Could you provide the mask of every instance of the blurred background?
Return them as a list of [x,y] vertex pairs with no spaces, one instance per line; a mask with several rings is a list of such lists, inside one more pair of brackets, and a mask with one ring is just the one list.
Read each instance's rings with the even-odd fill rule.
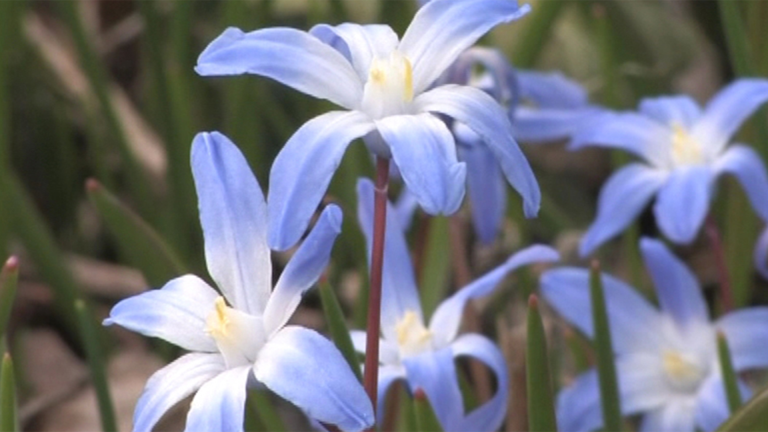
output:
[[[103,365],[120,430],[130,430],[133,407],[148,377],[178,352],[173,348],[115,328],[103,329],[99,324],[117,300],[161,285],[176,275],[192,272],[207,278],[189,159],[190,141],[198,131],[221,130],[241,147],[265,192],[272,160],[291,134],[307,120],[331,107],[262,77],[201,78],[192,69],[203,47],[230,25],[247,30],[280,25],[306,29],[317,23],[387,23],[402,35],[418,5],[410,0],[66,1],[0,0],[0,247],[3,259],[12,254],[19,256],[21,278],[7,333],[7,346],[13,358],[23,430],[99,430],[102,426],[90,371]],[[588,88],[593,102],[615,109],[633,109],[641,97],[684,92],[703,102],[736,76],[768,75],[768,1],[639,0],[635,1],[529,0],[534,12],[516,22],[497,29],[480,42],[501,49],[519,69],[559,70]],[[625,155],[597,149],[570,154],[563,143],[523,145],[545,195],[540,216],[534,220],[523,219],[519,197],[509,189],[509,216],[500,240],[488,247],[475,244],[466,207],[453,219],[417,215],[409,233],[427,311],[458,284],[451,251],[461,247],[469,258],[469,273],[473,278],[501,261],[514,250],[535,241],[556,245],[566,261],[575,262],[578,237],[593,219],[598,189],[614,168],[631,160]],[[353,327],[363,328],[366,269],[362,239],[355,221],[355,178],[373,173],[371,159],[361,142],[350,146],[327,197],[344,207],[345,227],[336,247],[329,278]],[[765,288],[752,268],[752,250],[761,225],[738,185],[730,178],[720,181],[713,214],[722,228],[737,304],[766,303]],[[487,304],[476,324],[499,340],[508,356],[515,390],[506,430],[522,430],[526,424],[520,389],[524,385],[522,344],[525,297],[536,288],[535,270],[511,283]],[[602,266],[639,287],[650,286],[636,252],[638,235],[658,235],[648,211],[629,232],[601,249]],[[678,251],[693,267],[711,295],[717,274],[707,241],[703,239]],[[765,109],[743,128],[737,139],[752,144],[765,159],[768,153]],[[293,320],[322,330],[325,326],[317,295],[311,292]],[[563,375],[554,385],[563,385],[580,366],[570,353],[561,359]],[[182,429],[185,409],[175,410],[158,429]],[[570,336],[549,320],[553,349],[561,349]],[[267,427],[258,414],[249,420],[252,427]],[[275,255],[276,275],[287,256]],[[98,343],[85,345],[88,334]]]

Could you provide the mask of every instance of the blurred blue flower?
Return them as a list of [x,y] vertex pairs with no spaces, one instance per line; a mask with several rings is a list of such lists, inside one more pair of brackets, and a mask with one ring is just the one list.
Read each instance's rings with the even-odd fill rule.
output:
[[511,126],[502,107],[486,94],[474,88],[454,85],[431,86],[462,52],[496,25],[518,19],[530,10],[526,5],[519,8],[515,0],[436,0],[419,9],[401,40],[387,25],[360,25],[347,23],[336,26],[316,25],[309,33],[289,28],[266,28],[246,33],[230,27],[204,50],[195,69],[201,75],[232,75],[248,73],[266,76],[315,97],[328,100],[346,109],[323,114],[307,122],[291,137],[277,157],[270,174],[269,243],[275,249],[286,249],[298,241],[322,197],[350,141],[362,137],[375,154],[393,159],[408,187],[428,214],[454,213],[463,200],[466,165],[458,161],[453,137],[437,115],[444,115],[463,122],[484,138],[483,142],[493,152],[508,182],[523,196],[525,215],[534,217],[539,209],[540,191],[527,160],[512,137]]
[[709,209],[716,178],[722,174],[731,174],[742,184],[753,207],[763,220],[768,221],[768,177],[760,156],[746,145],[727,145],[742,123],[761,105],[768,99],[768,79],[740,79],[727,86],[711,99],[703,111],[689,96],[675,96],[644,99],[639,105],[639,113],[606,114],[592,127],[577,134],[573,141],[573,148],[591,145],[624,149],[644,159],[646,163],[631,163],[613,174],[603,188],[599,196],[597,217],[581,241],[580,254],[587,255],[604,242],[621,232],[642,210],[654,195],[658,194],[653,210],[660,230],[671,240],[677,243],[689,243],[695,238]]
[[[397,217],[387,218],[382,287],[382,297],[379,384],[378,389],[379,413],[383,413],[383,406],[387,390],[394,381],[401,379],[406,381],[411,391],[423,389],[445,431],[491,431],[499,428],[506,412],[508,393],[508,379],[504,359],[500,351],[490,340],[478,334],[457,335],[465,306],[469,300],[490,294],[508,273],[521,266],[536,262],[556,261],[558,253],[549,247],[537,245],[518,252],[501,265],[474,282],[461,289],[439,305],[432,316],[428,328],[425,324],[406,241]],[[492,398],[471,412],[465,414],[454,363],[455,357],[474,357],[487,365],[497,377],[498,389]],[[358,217],[367,241],[369,258],[372,238],[374,185],[368,180],[361,179],[358,183]],[[350,332],[357,351],[365,353],[366,335],[362,330]],[[387,212],[395,212],[390,204]]]
[[[768,367],[768,307],[754,307],[731,312],[712,322],[699,285],[692,272],[659,241],[645,238],[640,241],[641,252],[655,286],[660,305],[659,311],[630,286],[608,275],[602,277],[611,335],[616,356],[616,367],[623,415],[643,413],[640,432],[684,432],[698,429],[708,432],[717,428],[729,415],[717,351],[716,333],[722,331],[729,343],[735,371]],[[541,288],[544,297],[563,317],[591,339],[593,332],[588,270],[576,268],[559,268],[547,271],[541,276]],[[558,420],[560,429],[572,432],[590,431],[600,428],[602,421],[597,374],[594,369],[578,377],[572,385],[562,390],[558,398]],[[745,401],[750,392],[743,383],[739,382]]]
[[768,226],[765,228],[759,237],[756,243],[753,255],[753,263],[756,269],[763,278],[768,279]]
[[192,145],[192,168],[199,201],[200,217],[205,239],[205,255],[208,269],[221,294],[195,275],[185,275],[172,280],[159,290],[153,290],[118,302],[104,325],[117,324],[148,336],[158,337],[191,351],[157,372],[149,379],[134,413],[134,431],[150,431],[165,412],[178,402],[195,392],[186,421],[186,431],[242,431],[247,386],[262,385],[299,407],[311,418],[337,425],[345,430],[362,430],[374,423],[372,407],[363,389],[334,345],[315,331],[301,327],[285,325],[299,303],[303,292],[312,286],[327,265],[333,243],[340,230],[342,214],[337,206],[328,206],[311,232],[291,259],[272,290],[272,266],[267,239],[267,209],[260,187],[239,150],[228,138],[216,132],[197,134]]

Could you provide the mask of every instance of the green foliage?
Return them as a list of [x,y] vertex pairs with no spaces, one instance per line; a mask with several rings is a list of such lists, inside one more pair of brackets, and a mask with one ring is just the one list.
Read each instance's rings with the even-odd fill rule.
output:
[[557,425],[555,413],[555,408],[547,350],[547,341],[539,310],[538,301],[536,295],[531,295],[528,302],[527,333],[526,362],[526,379],[529,432],[546,432],[557,431]]

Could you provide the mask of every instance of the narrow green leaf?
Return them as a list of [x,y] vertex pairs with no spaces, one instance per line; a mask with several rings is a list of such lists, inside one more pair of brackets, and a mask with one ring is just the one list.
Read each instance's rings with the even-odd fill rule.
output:
[[414,391],[413,401],[415,417],[417,428],[416,430],[423,432],[441,432],[443,429],[433,410],[425,393],[422,389],[419,388]]
[[423,259],[423,264],[420,270],[420,282],[422,306],[425,316],[430,316],[439,303],[444,299],[450,276],[451,259],[450,252],[449,221],[447,217],[437,216],[430,218],[427,236],[427,242]]
[[727,421],[716,430],[719,432],[764,432],[768,423],[768,386],[766,386],[728,419]]
[[15,380],[12,361],[9,353],[6,352],[3,357],[2,364],[0,368],[0,430],[5,431],[19,431],[20,427],[18,421],[18,407],[17,402]]
[[554,33],[550,30],[554,27],[557,18],[566,2],[562,0],[540,0],[533,4],[531,16],[526,18],[522,24],[525,26],[519,40],[521,41],[516,47],[512,56],[515,66],[523,68],[531,68],[535,63],[549,37]]
[[534,432],[547,432],[556,431],[557,427],[548,358],[546,337],[539,310],[537,297],[533,294],[529,297],[528,306],[527,329],[526,364],[526,378],[529,431]]
[[17,289],[18,269],[18,260],[15,256],[11,256],[6,262],[0,273],[0,337],[4,336],[16,294]]
[[733,67],[737,74],[742,75],[750,74],[754,69],[746,28],[739,9],[740,4],[731,0],[718,0],[721,22],[726,38],[730,60]]
[[271,432],[286,432],[287,429],[274,406],[274,404],[270,398],[268,392],[264,391],[251,391],[249,394],[248,402],[256,412],[261,423]]
[[598,261],[593,261],[590,271],[590,290],[597,361],[598,374],[604,425],[604,429],[610,431],[620,431],[622,426],[621,412],[613,351],[608,317],[606,309],[600,265]]
[[741,395],[738,386],[737,376],[733,367],[729,346],[726,337],[722,332],[718,332],[717,336],[718,348],[718,352],[725,389],[729,408],[731,413],[735,413],[742,404]]
[[120,250],[131,263],[142,271],[150,285],[159,286],[174,277],[185,272],[185,268],[174,251],[151,227],[94,179],[89,179],[85,185],[90,199],[115,238]]
[[355,351],[349,332],[343,312],[336,296],[328,281],[322,281],[319,288],[322,305],[331,337],[337,347],[340,351],[360,382],[362,382],[362,376],[360,370],[360,362]]
[[88,360],[90,375],[96,394],[102,429],[105,432],[117,431],[116,419],[108,385],[104,360],[104,355],[100,346],[99,335],[92,315],[90,311],[86,306],[83,300],[77,300],[74,305],[84,343],[86,355]]

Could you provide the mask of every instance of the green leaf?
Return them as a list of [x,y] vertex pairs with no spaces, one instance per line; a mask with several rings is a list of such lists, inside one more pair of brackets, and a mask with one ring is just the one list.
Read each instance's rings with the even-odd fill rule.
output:
[[250,404],[251,408],[255,410],[261,423],[271,432],[286,432],[287,430],[277,410],[275,409],[273,401],[269,398],[269,393],[264,391],[249,391],[248,403]]
[[450,276],[451,261],[450,250],[449,221],[447,217],[438,216],[429,218],[429,224],[422,268],[420,270],[420,282],[422,307],[425,316],[430,316],[439,303],[444,299]]
[[7,261],[0,272],[0,337],[4,336],[17,290],[18,270],[18,260],[15,256],[11,256]]
[[425,393],[421,388],[415,390],[413,400],[414,410],[417,428],[416,430],[422,432],[442,432],[443,430],[441,425],[435,414]]
[[764,432],[768,423],[768,387],[765,387],[734,414],[722,425],[716,430],[719,432]]
[[86,355],[88,360],[90,375],[96,394],[102,427],[102,430],[106,432],[117,431],[117,425],[113,406],[109,390],[103,353],[100,346],[99,335],[92,314],[86,306],[84,300],[77,300],[74,306],[77,316],[80,329],[84,342]]
[[735,413],[742,404],[741,395],[738,386],[737,377],[733,367],[729,346],[726,337],[722,332],[718,332],[717,336],[718,348],[718,352],[724,384],[729,408],[731,413]]
[[362,382],[362,376],[360,370],[360,364],[352,342],[343,312],[336,296],[328,281],[320,282],[319,288],[322,305],[331,337],[335,344],[342,354],[357,378]]
[[103,219],[116,240],[120,250],[131,263],[142,271],[150,285],[155,286],[161,285],[174,277],[184,273],[185,269],[177,255],[165,241],[148,224],[121,202],[94,179],[89,179],[86,188],[90,199]]
[[15,380],[12,361],[9,353],[6,352],[3,357],[2,364],[0,368],[0,430],[5,431],[20,431],[18,420],[18,408],[16,395]]
[[556,431],[557,427],[547,349],[546,337],[538,305],[538,298],[534,295],[530,295],[528,303],[526,359],[526,378],[529,431],[534,432],[545,432]]
[[604,429],[610,431],[621,431],[622,423],[619,396],[610,330],[604,295],[602,279],[599,262],[593,261],[590,271],[590,290],[596,353],[598,374],[604,425]]

